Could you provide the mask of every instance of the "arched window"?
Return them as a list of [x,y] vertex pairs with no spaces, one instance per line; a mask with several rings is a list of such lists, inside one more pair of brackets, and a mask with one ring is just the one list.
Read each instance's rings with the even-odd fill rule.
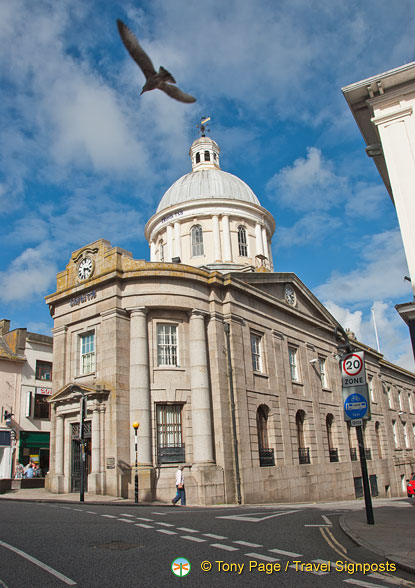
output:
[[196,163],[200,163],[200,152],[197,152],[196,155]]
[[238,238],[239,256],[248,256],[247,234],[246,231],[245,227],[239,225],[238,230]]
[[210,161],[210,152],[206,150],[204,153],[204,160],[206,161]]
[[274,449],[269,448],[268,433],[268,424],[269,408],[265,405],[258,406],[256,417],[257,426],[258,442],[260,465],[262,467],[275,465],[274,454]]
[[297,440],[298,444],[299,464],[306,464],[310,463],[309,448],[305,447],[304,425],[305,417],[305,412],[302,410],[298,410],[296,414],[296,418]]
[[192,253],[192,257],[198,256],[202,256],[204,254],[203,241],[203,233],[201,225],[196,225],[192,227],[191,232]]
[[161,262],[164,261],[164,244],[163,240],[160,240],[159,245],[159,257]]
[[379,459],[382,459],[382,451],[380,433],[380,423],[378,420],[375,424],[375,431],[377,447],[378,455]]

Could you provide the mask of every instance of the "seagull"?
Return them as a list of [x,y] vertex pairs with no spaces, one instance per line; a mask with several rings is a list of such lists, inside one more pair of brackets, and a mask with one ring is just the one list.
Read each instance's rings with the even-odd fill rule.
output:
[[126,48],[131,56],[143,72],[146,78],[146,82],[142,89],[140,95],[150,90],[159,89],[163,91],[172,98],[181,102],[188,103],[192,103],[196,101],[194,97],[185,93],[176,86],[170,84],[176,84],[175,79],[164,67],[160,66],[158,74],[156,71],[151,60],[142,48],[133,32],[119,19],[117,19],[117,24],[120,36]]

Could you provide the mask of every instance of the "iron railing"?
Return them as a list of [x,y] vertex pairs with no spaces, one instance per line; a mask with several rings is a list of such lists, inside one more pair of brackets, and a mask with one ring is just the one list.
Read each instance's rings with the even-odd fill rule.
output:
[[274,450],[273,448],[260,448],[259,451],[260,466],[263,467],[275,466]]
[[298,448],[299,462],[301,464],[310,464],[310,457],[309,448]]

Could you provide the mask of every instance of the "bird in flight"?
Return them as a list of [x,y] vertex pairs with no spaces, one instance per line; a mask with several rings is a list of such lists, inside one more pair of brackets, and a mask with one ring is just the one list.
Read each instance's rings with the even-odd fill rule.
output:
[[150,58],[142,48],[134,34],[121,20],[117,19],[118,29],[122,40],[126,48],[131,56],[140,68],[147,79],[140,94],[151,90],[158,89],[163,91],[172,98],[181,102],[188,103],[196,102],[196,98],[182,91],[176,86],[170,84],[176,84],[175,78],[161,65],[157,73]]

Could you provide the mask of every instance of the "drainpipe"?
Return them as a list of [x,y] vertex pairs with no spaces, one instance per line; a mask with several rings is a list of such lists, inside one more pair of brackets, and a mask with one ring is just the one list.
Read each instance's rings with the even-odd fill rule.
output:
[[238,444],[235,409],[235,404],[233,382],[233,375],[231,355],[230,336],[230,323],[224,323],[224,329],[226,337],[227,349],[228,373],[230,394],[231,406],[232,426],[233,436],[234,456],[235,466],[236,486],[237,500],[238,504],[242,504],[241,487],[241,482],[239,465]]

